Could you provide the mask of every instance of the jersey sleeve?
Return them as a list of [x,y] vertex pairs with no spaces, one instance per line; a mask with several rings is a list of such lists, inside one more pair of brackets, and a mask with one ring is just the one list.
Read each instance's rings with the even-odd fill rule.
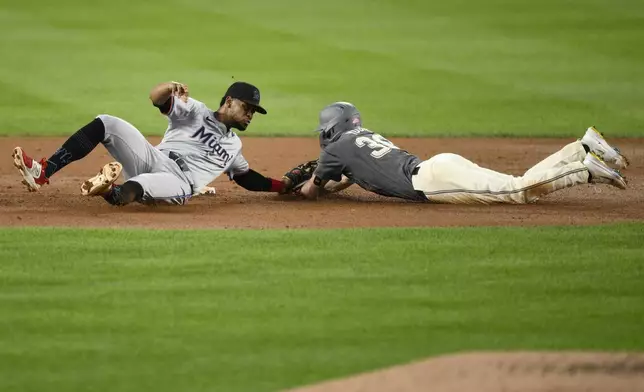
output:
[[235,158],[230,166],[227,171],[228,176],[232,180],[235,175],[240,175],[249,172],[249,164],[242,154],[238,154]]
[[171,122],[184,122],[184,121],[200,117],[207,106],[202,102],[189,97],[186,103],[184,101],[175,97],[171,97],[171,106],[166,115]]
[[342,174],[345,167],[335,152],[332,144],[323,150],[319,158],[318,166],[314,173],[314,175],[325,181],[331,180],[340,182],[342,178]]

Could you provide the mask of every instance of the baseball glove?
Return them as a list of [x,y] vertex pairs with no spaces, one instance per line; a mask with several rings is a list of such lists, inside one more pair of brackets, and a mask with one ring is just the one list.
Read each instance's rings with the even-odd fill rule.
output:
[[290,170],[283,175],[282,180],[285,184],[285,188],[284,193],[290,193],[299,190],[304,184],[307,181],[311,178],[318,165],[318,160],[313,160],[299,165]]

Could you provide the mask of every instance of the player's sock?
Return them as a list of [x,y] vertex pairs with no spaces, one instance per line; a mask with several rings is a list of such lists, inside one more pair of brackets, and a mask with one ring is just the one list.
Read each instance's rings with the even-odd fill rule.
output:
[[47,161],[47,165],[45,169],[45,176],[48,178],[67,165],[72,162],[83,158],[87,155],[100,143],[105,139],[105,128],[103,122],[97,118],[83,127],[70,137]]
[[[584,149],[587,154],[590,153],[591,150],[590,147],[585,144],[582,143],[582,145]],[[592,183],[592,175],[589,171],[588,176],[588,183]]]
[[589,153],[591,151],[590,147],[585,144],[582,143],[582,145],[586,153]]

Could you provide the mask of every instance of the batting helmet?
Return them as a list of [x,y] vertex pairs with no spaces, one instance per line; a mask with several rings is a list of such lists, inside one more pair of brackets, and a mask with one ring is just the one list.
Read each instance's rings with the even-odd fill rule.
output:
[[336,102],[323,108],[319,115],[319,126],[315,131],[320,132],[320,144],[321,148],[326,147],[334,139],[344,132],[354,129],[362,127],[361,115],[357,109],[353,104],[346,102]]

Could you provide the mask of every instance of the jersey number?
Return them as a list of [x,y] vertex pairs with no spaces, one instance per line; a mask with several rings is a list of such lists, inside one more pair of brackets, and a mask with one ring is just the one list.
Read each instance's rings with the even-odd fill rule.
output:
[[393,149],[397,149],[399,148],[385,138],[378,134],[373,134],[369,136],[360,136],[355,139],[355,144],[360,148],[364,147],[365,145],[369,148],[373,150],[370,155],[377,159],[381,158],[391,151]]

